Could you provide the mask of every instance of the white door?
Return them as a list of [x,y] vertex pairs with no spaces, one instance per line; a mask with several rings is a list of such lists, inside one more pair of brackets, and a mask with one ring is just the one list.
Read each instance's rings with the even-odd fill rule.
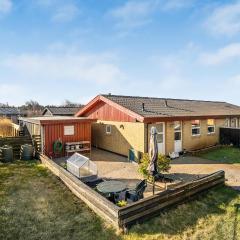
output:
[[157,134],[157,138],[158,152],[161,154],[165,155],[165,133],[164,135],[165,129],[165,124],[163,123],[158,123],[156,124]]
[[178,121],[174,122],[174,152],[177,152],[178,153],[182,151],[182,125],[181,121]]

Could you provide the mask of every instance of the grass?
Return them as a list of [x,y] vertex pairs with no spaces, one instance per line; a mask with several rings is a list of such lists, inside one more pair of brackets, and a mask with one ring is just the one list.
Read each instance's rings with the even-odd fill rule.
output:
[[[195,200],[185,204],[180,205],[142,224],[138,224],[131,228],[129,234],[125,235],[118,235],[112,228],[107,225],[100,219],[66,188],[64,184],[36,161],[24,162],[18,161],[11,164],[0,164],[0,239],[22,239],[26,240],[31,239],[83,239],[90,240],[94,239],[119,240],[163,240],[167,239],[174,240],[220,239],[223,240],[233,239],[235,219],[235,204],[240,203],[240,195],[235,191],[229,188],[223,186],[215,188],[207,193],[202,195]],[[236,228],[237,238],[235,239],[240,239],[240,212],[237,218],[239,222]]]
[[221,163],[227,163],[231,164],[240,163],[240,148],[230,147],[221,147],[223,148],[213,149],[208,151],[204,153],[200,153],[199,156],[203,158],[211,160],[215,160]]
[[18,161],[13,164],[0,164],[0,238],[5,240],[10,239],[47,239],[117,239],[115,232],[111,229],[104,226],[102,221],[92,212],[86,206],[86,205],[73,195],[62,182],[55,177],[36,161],[26,162]]

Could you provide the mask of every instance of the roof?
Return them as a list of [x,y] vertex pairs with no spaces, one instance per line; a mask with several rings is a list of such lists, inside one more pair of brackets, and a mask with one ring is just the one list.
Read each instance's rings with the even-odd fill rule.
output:
[[[147,118],[167,118],[186,117],[227,116],[240,115],[240,107],[226,102],[212,101],[195,100],[179,99],[163,98],[149,97],[129,96],[113,95],[99,95],[97,98],[103,101],[114,104],[114,106],[124,111],[136,116],[138,120],[143,121]],[[89,106],[93,103],[93,99],[91,102],[78,112],[78,116],[87,111],[92,106]]]
[[19,114],[19,110],[17,108],[13,107],[0,107],[0,115],[18,115]]
[[46,107],[43,112],[42,115],[44,115],[48,110],[54,117],[54,115],[57,116],[74,116],[76,112],[80,110],[83,106],[84,105],[81,105],[77,107]]
[[43,125],[57,123],[68,123],[85,122],[92,122],[96,121],[94,119],[90,119],[85,117],[78,117],[60,116],[51,116],[47,117],[41,116],[43,117],[38,117],[20,118],[18,119],[24,122],[27,122],[35,124],[39,124]]

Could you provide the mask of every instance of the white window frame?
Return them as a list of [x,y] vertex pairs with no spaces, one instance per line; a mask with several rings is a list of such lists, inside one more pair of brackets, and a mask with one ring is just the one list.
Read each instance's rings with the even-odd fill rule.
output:
[[64,128],[64,136],[71,136],[75,134],[75,130],[74,125],[65,125]]
[[231,126],[231,122],[230,118],[226,118],[225,121],[225,127],[230,127]]
[[[196,136],[200,136],[201,134],[201,120],[196,119],[195,119],[191,121],[191,136],[195,137]],[[196,121],[197,120],[199,121],[199,127],[193,127],[192,121]],[[199,129],[199,133],[197,134],[193,134],[193,129]]]
[[105,131],[107,135],[110,135],[112,132],[112,126],[110,125],[106,125]]
[[[229,127],[234,128],[238,128],[238,118],[236,116],[234,119],[233,117],[230,121],[231,126]],[[235,121],[236,127],[232,127],[232,121]]]
[[[216,134],[215,133],[216,130],[215,126],[215,119],[207,119],[207,131],[208,135]],[[210,125],[208,124],[208,120],[213,120],[214,122],[214,124],[212,125]],[[213,132],[209,132],[208,128],[210,127],[213,127],[214,129],[214,131]]]

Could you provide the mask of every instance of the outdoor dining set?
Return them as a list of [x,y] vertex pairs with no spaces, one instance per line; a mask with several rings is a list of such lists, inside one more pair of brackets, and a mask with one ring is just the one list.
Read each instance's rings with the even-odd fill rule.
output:
[[146,188],[147,184],[146,180],[141,180],[135,184],[136,185],[132,187],[128,187],[127,185],[128,184],[121,181],[115,180],[110,180],[104,181],[103,179],[103,181],[97,184],[96,186],[96,190],[112,202],[114,203],[118,203],[120,201],[135,202],[143,198],[143,194]]

